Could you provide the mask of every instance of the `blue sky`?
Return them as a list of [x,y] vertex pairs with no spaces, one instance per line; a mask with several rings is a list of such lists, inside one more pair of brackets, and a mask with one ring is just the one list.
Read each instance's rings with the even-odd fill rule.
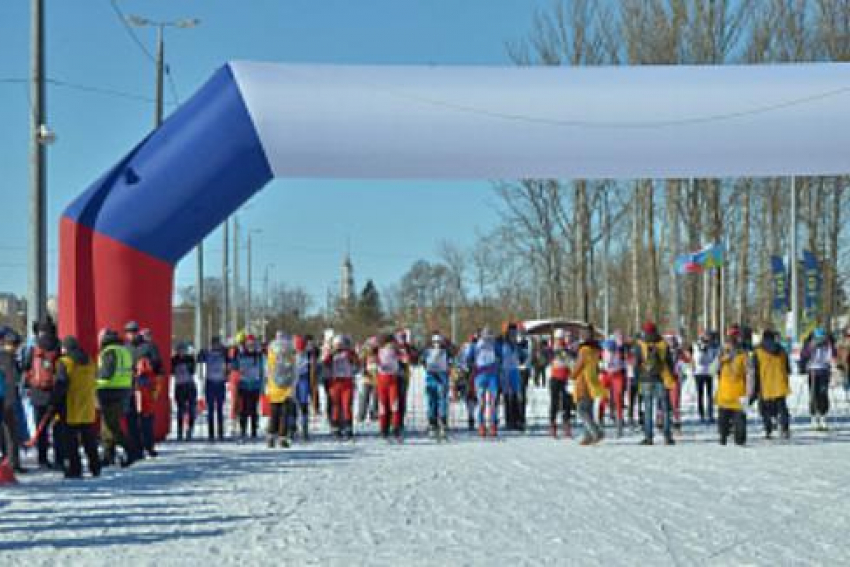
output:
[[[162,20],[187,17],[201,18],[199,28],[167,31],[166,54],[180,100],[186,100],[218,66],[231,59],[362,64],[509,64],[504,42],[522,38],[528,32],[535,8],[550,5],[549,0],[134,0],[118,0],[123,12]],[[264,231],[254,237],[254,278],[258,283],[267,264],[275,263],[275,279],[305,286],[321,304],[328,286],[338,279],[341,258],[350,237],[358,287],[373,277],[380,288],[396,281],[417,257],[432,258],[441,239],[468,243],[497,220],[489,183],[278,180],[257,196],[240,215],[242,226]],[[121,24],[108,0],[47,0],[47,74],[50,79],[123,93],[130,96],[105,95],[52,84],[47,90],[48,121],[59,137],[48,156],[50,263],[50,291],[56,290],[58,218],[65,206],[151,129],[153,112],[154,67]],[[28,93],[26,85],[3,81],[27,78],[29,61],[29,2],[0,2],[0,190],[3,240],[0,244],[0,289],[24,293],[26,285],[28,190]],[[210,275],[220,274],[222,238],[218,232],[210,236],[205,257]],[[194,283],[194,256],[189,256],[178,267],[176,286]],[[151,28],[135,31],[148,50],[154,51],[155,35]],[[166,88],[166,101],[173,103],[172,91]]]

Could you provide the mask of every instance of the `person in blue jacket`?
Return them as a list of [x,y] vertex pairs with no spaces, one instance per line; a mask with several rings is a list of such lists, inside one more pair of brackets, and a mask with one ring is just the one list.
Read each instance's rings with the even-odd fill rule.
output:
[[479,340],[469,352],[470,359],[469,363],[475,373],[475,385],[478,398],[478,432],[481,437],[491,436],[496,437],[498,433],[496,407],[496,399],[498,394],[499,380],[499,370],[500,364],[498,359],[496,339],[491,330],[485,327],[481,332]]
[[247,439],[248,427],[250,421],[250,434],[253,439],[257,438],[259,416],[258,414],[259,398],[264,386],[264,359],[263,354],[254,336],[250,334],[246,339],[245,346],[238,353],[233,362],[233,368],[239,372],[239,380],[238,384],[240,439],[243,441]]
[[420,359],[426,371],[426,391],[429,426],[429,434],[441,439],[445,439],[448,426],[447,417],[449,382],[450,354],[443,337],[439,332],[435,332],[432,337],[432,345],[426,349]]
[[226,397],[229,359],[227,349],[223,344],[219,336],[212,337],[210,349],[200,352],[198,361],[203,371],[204,378],[203,383],[207,409],[207,428],[209,441],[224,440],[224,404]]
[[520,367],[524,364],[528,357],[527,350],[520,345],[518,339],[518,331],[516,323],[509,323],[505,334],[498,343],[497,357],[500,362],[500,387],[505,408],[506,427],[511,430],[520,430],[524,428],[522,416],[523,396],[521,385]]

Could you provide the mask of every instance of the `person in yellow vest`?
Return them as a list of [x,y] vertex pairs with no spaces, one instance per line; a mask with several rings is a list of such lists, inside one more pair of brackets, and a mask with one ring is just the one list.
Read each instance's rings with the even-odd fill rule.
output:
[[116,460],[116,447],[121,446],[124,451],[124,458],[121,463],[122,468],[131,465],[134,461],[135,450],[130,439],[123,431],[121,421],[128,405],[133,403],[133,353],[122,342],[117,333],[109,329],[104,329],[100,334],[100,351],[98,363],[97,384],[97,396],[102,415],[101,437],[104,448],[104,457],[103,464],[107,466],[114,465]]
[[82,478],[82,465],[79,451],[81,443],[87,458],[89,470],[94,477],[100,476],[101,466],[98,454],[97,438],[95,429],[96,411],[96,365],[82,349],[74,336],[67,336],[62,341],[62,351],[57,363],[56,381],[53,393],[52,404],[59,413],[63,440],[65,447],[63,453],[68,462],[64,468],[66,478]]
[[271,405],[270,419],[268,425],[268,443],[269,449],[275,447],[278,439],[284,449],[290,447],[296,428],[296,417],[295,386],[297,380],[296,363],[296,354],[292,340],[279,331],[269,348],[267,364],[268,378],[266,382],[266,394]]
[[600,442],[603,437],[603,430],[594,418],[594,404],[597,399],[605,397],[607,392],[599,380],[599,364],[602,350],[600,344],[595,340],[593,327],[589,325],[582,333],[582,341],[579,346],[577,359],[572,376],[575,381],[575,396],[577,404],[577,413],[585,427],[583,439],[579,444],[586,446]]
[[640,393],[644,406],[643,418],[644,438],[640,445],[653,445],[654,427],[653,419],[657,408],[661,410],[663,422],[663,430],[666,445],[674,445],[671,424],[671,405],[668,390],[672,389],[675,385],[672,356],[667,344],[659,334],[655,323],[648,321],[642,326],[642,337],[637,342],[634,349],[634,365]]
[[777,339],[777,334],[771,330],[765,330],[762,336],[762,342],[755,350],[754,364],[755,368],[756,390],[759,396],[759,408],[762,416],[766,438],[770,439],[775,427],[774,421],[778,420],[782,438],[790,439],[790,417],[786,399],[790,394],[790,362],[788,354]]
[[746,414],[745,409],[749,399],[753,393],[752,368],[749,356],[741,344],[740,329],[734,325],[727,333],[725,343],[720,355],[720,365],[716,401],[718,408],[718,426],[721,445],[726,445],[729,435],[733,433],[735,444],[741,446],[746,444]]

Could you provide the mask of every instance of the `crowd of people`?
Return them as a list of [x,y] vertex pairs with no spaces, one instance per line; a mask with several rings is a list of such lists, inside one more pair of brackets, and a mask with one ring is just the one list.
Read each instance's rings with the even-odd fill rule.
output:
[[[82,477],[82,452],[94,477],[106,466],[129,466],[141,459],[156,457],[155,436],[159,399],[169,396],[175,405],[176,441],[192,440],[199,408],[206,413],[208,442],[226,440],[227,407],[235,424],[231,436],[241,443],[260,437],[261,415],[267,416],[265,436],[268,447],[290,447],[295,440],[309,441],[311,424],[324,415],[332,437],[350,441],[367,420],[375,421],[380,437],[403,443],[412,374],[415,368],[422,367],[429,435],[442,442],[449,434],[449,407],[456,403],[464,408],[469,431],[483,438],[498,438],[501,427],[519,432],[528,429],[529,387],[544,389],[549,393],[548,435],[572,439],[575,422],[582,424],[580,445],[594,445],[603,440],[606,415],[617,438],[628,428],[642,432],[641,445],[653,445],[657,429],[666,445],[673,445],[682,428],[682,384],[692,375],[696,386],[698,421],[708,425],[716,422],[719,442],[747,443],[747,408],[757,403],[766,437],[790,438],[791,357],[779,334],[769,329],[760,333],[757,345],[751,330],[734,325],[723,334],[707,331],[690,347],[672,333],[662,335],[654,323],[646,322],[638,335],[630,339],[618,331],[604,338],[589,324],[576,333],[557,328],[545,339],[527,336],[519,323],[507,323],[498,334],[485,327],[457,346],[436,330],[425,344],[415,346],[408,331],[373,336],[356,343],[348,336],[329,332],[319,341],[310,335],[294,336],[279,331],[266,345],[252,335],[240,334],[229,342],[214,337],[209,346],[196,351],[187,343],[177,343],[168,361],[163,360],[150,331],[131,321],[124,328],[123,337],[109,328],[99,332],[97,353],[86,353],[75,336],[59,338],[52,320],[36,325],[33,340],[26,343],[12,329],[0,329],[0,425],[3,456],[18,473],[26,472],[20,453],[34,444],[39,468],[54,469],[71,478]],[[798,371],[808,376],[812,427],[826,431],[832,368],[840,369],[848,388],[850,332],[837,341],[819,327],[803,342]],[[24,401],[31,405],[34,427],[31,436]]]

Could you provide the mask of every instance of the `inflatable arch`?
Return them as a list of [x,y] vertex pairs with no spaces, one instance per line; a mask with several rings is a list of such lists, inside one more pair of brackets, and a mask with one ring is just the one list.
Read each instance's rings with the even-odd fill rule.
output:
[[[60,333],[77,335],[88,350],[94,350],[99,327],[119,328],[130,318],[152,329],[163,353],[170,351],[173,272],[178,260],[274,177],[430,179],[611,178],[667,178],[844,174],[850,171],[850,64],[806,64],[763,66],[545,68],[309,66],[240,62],[224,66],[189,100],[70,205],[60,220]],[[158,419],[158,436],[168,433],[169,419]],[[162,396],[160,413],[169,416],[168,398]]]

